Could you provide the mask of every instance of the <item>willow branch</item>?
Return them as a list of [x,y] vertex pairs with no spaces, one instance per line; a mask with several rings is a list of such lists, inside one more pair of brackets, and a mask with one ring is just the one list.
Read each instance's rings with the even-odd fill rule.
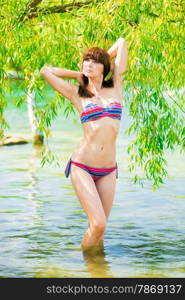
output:
[[69,12],[75,8],[80,8],[92,3],[94,2],[91,0],[90,0],[83,2],[77,2],[75,3],[74,1],[71,3],[63,5],[50,7],[46,8],[38,8],[37,5],[43,0],[35,0],[30,4],[23,14],[19,19],[20,22],[26,21],[26,20],[34,18],[39,16],[40,15],[45,15],[57,13],[62,13]]

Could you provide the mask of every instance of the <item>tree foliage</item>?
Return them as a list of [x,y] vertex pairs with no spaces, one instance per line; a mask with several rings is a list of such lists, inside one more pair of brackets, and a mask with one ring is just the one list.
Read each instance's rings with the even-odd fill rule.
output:
[[[124,91],[127,96],[124,100],[133,122],[125,132],[134,136],[127,150],[130,155],[129,170],[134,173],[134,182],[142,182],[137,173],[137,167],[142,167],[145,172],[147,179],[152,180],[154,189],[158,187],[167,175],[166,167],[167,163],[164,157],[166,149],[174,150],[178,147],[182,153],[185,148],[185,136],[184,115],[185,111],[184,96],[185,47],[184,42],[185,38],[184,23],[185,8],[183,0],[128,0],[62,1],[56,0],[52,1],[42,0],[29,1],[1,0],[0,25],[0,37],[1,41],[0,56],[0,75],[1,79],[0,96],[0,133],[2,138],[8,125],[3,115],[7,105],[6,93],[11,91],[10,81],[5,78],[8,71],[13,69],[20,73],[23,78],[22,87],[25,91],[25,98],[20,98],[24,102],[29,86],[42,96],[46,86],[39,74],[41,67],[46,64],[69,69],[79,70],[78,64],[84,50],[94,45],[108,49],[120,36],[126,38],[128,49],[128,68],[124,78]],[[36,115],[39,128],[48,139],[51,122],[56,117],[60,107],[65,105],[67,114],[73,110],[70,103],[56,92],[49,103],[44,103],[41,107],[37,107]]]

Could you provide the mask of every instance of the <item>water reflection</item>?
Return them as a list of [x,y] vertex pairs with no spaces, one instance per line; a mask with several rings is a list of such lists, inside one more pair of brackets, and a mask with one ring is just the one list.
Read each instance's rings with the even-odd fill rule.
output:
[[38,196],[39,191],[37,187],[36,187],[39,180],[37,176],[35,174],[39,167],[41,154],[41,151],[43,147],[39,145],[33,145],[33,148],[31,154],[30,159],[28,162],[28,174],[30,178],[30,185],[28,186],[29,190],[28,196],[28,200],[33,201],[38,199],[37,194]]
[[99,278],[115,277],[111,274],[110,265],[110,264],[107,259],[106,261],[106,256],[105,252],[104,245],[100,245],[102,246],[93,247],[92,249],[88,250],[82,250],[84,259],[85,261],[85,265],[90,276],[90,277],[94,277],[96,278],[101,277]]
[[37,176],[37,172],[40,167],[40,164],[41,152],[43,148],[43,145],[33,145],[31,151],[30,157],[27,163],[28,165],[27,176],[28,176],[30,180],[29,179],[30,184],[27,187],[27,198],[29,205],[31,205],[32,210],[31,211],[31,220],[30,220],[33,227],[38,227],[38,225],[42,224],[41,217],[38,210],[40,208],[43,206],[43,201],[40,195],[39,187],[38,187],[40,180],[39,176]]

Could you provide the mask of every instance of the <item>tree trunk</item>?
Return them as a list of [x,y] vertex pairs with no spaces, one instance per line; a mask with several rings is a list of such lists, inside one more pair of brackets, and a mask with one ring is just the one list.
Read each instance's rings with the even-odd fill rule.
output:
[[32,132],[33,138],[33,143],[36,144],[43,144],[44,137],[43,135],[38,129],[36,125],[36,120],[34,112],[35,110],[35,91],[32,91],[32,93],[29,87],[28,92],[27,100],[28,116]]

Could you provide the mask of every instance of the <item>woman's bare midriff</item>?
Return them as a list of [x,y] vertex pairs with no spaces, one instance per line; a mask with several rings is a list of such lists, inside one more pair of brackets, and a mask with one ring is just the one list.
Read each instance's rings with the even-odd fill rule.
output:
[[77,146],[72,155],[72,160],[94,167],[101,168],[107,168],[115,166],[116,162],[116,138],[118,133],[120,122],[119,120],[108,118],[110,117],[105,117],[98,120],[88,122],[83,124],[84,130],[84,137]]

